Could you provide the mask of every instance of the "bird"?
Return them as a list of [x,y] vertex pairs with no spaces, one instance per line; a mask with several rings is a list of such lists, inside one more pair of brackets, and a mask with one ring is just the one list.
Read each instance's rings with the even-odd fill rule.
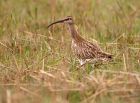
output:
[[58,20],[54,22],[47,26],[47,28],[49,28],[53,25],[59,23],[66,23],[64,24],[68,25],[69,31],[71,35],[72,40],[71,47],[74,54],[75,54],[79,61],[81,67],[82,66],[86,64],[86,63],[90,63],[94,65],[96,63],[99,61],[105,62],[108,61],[112,60],[112,54],[108,53],[103,51],[97,42],[92,42],[87,40],[82,37],[78,31],[77,32],[76,26],[72,17],[73,16],[68,16],[63,19]]

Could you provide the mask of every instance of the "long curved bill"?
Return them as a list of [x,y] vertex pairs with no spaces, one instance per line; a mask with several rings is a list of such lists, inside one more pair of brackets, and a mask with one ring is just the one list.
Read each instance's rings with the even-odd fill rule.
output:
[[55,22],[54,22],[47,26],[47,28],[48,28],[53,25],[59,23],[64,23],[62,22],[69,20],[67,19],[61,19],[63,20],[59,20]]

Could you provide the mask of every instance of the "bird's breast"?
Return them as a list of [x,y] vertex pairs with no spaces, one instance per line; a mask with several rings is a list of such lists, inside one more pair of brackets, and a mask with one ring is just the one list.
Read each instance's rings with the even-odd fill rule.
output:
[[80,49],[79,45],[74,41],[72,41],[71,46],[73,52],[77,57],[78,55],[78,59],[80,55],[79,55],[81,50]]

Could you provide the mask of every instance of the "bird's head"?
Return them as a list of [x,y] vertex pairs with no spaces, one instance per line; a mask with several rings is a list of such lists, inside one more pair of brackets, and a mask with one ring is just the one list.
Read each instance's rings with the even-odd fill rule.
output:
[[70,16],[68,16],[65,18],[54,22],[49,25],[48,24],[48,28],[53,25],[59,23],[65,23],[71,25],[74,23],[72,17]]

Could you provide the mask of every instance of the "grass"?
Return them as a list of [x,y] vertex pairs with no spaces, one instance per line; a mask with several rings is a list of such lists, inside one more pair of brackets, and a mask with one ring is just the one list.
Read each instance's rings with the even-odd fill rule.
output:
[[[139,10],[140,4],[139,0],[86,0],[86,2],[81,0],[18,0],[0,0],[0,103],[129,103],[140,103],[140,29],[140,14]],[[114,55],[114,62],[113,62],[98,66],[93,70],[90,65],[85,66],[84,71],[83,69],[77,70],[76,66],[79,65],[76,58],[72,53],[70,48],[71,38],[66,25],[59,25],[55,26],[49,30],[47,28],[48,24],[58,19],[65,17],[71,15],[74,19],[79,31],[83,37],[92,41],[96,39],[104,50]]]

